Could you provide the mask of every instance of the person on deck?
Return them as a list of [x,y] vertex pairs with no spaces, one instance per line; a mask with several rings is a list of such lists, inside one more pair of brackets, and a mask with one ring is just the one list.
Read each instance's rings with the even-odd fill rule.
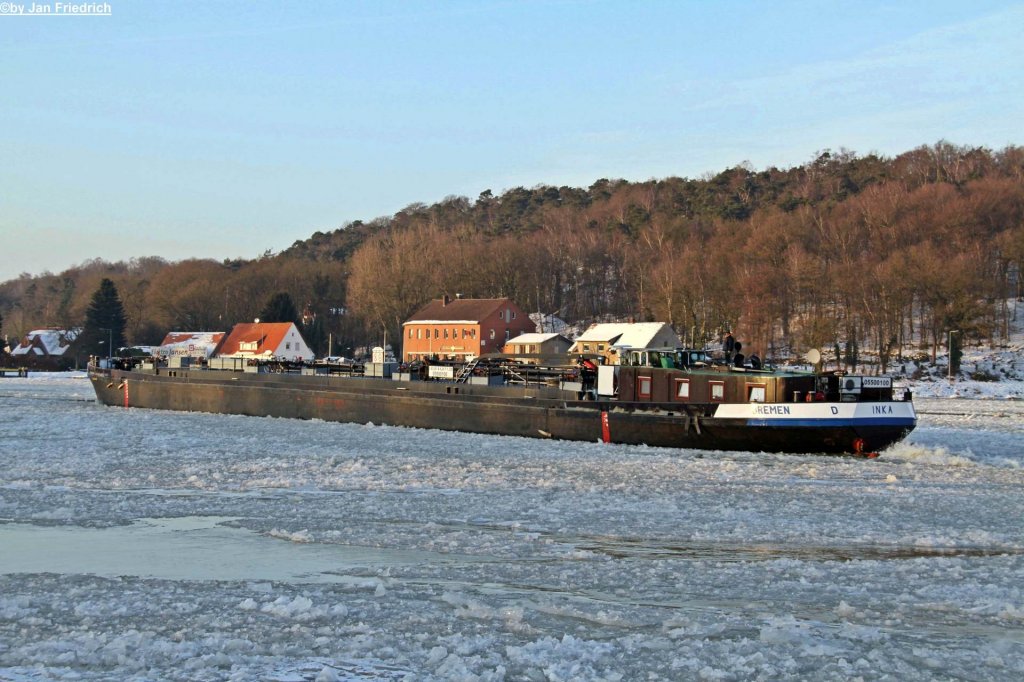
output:
[[723,342],[723,348],[726,363],[729,364],[732,362],[733,353],[737,350],[735,340],[731,332],[727,330],[726,332],[726,336]]

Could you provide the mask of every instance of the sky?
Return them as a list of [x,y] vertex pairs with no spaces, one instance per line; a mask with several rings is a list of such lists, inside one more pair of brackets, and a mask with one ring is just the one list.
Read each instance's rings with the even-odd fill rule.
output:
[[61,270],[95,258],[251,258],[355,221],[393,214],[410,204],[544,184],[587,187],[600,178],[698,177],[747,162],[756,168],[795,166],[830,148],[892,155],[941,140],[996,149],[1024,142],[1024,3],[989,0],[878,2],[603,1],[287,2],[108,0],[89,16],[60,13],[60,2],[35,0],[50,15],[30,14],[32,0],[0,1],[0,280]]

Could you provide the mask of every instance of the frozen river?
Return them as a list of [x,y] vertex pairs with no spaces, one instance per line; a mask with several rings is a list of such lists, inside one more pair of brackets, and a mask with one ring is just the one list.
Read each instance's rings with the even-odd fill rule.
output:
[[878,460],[708,452],[520,439],[373,426],[105,408],[96,403],[87,379],[60,376],[0,381],[0,681],[77,680],[574,680],[921,679],[1020,680],[1024,673],[1024,401],[919,399],[920,428]]

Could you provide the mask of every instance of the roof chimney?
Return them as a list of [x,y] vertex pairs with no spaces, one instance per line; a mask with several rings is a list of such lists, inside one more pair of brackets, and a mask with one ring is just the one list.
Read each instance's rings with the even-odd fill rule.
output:
[[442,306],[446,306],[451,302],[451,298],[446,294],[445,294],[442,299]]

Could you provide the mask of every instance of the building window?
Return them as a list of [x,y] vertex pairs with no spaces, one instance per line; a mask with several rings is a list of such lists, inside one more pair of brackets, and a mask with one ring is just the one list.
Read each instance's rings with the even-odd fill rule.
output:
[[440,331],[438,328],[434,328],[433,333],[434,331],[434,339],[436,339],[440,338]]
[[766,399],[766,384],[747,384],[748,402],[754,402],[763,403]]
[[688,400],[690,393],[690,381],[687,379],[675,379],[675,394],[677,399],[682,400]]
[[413,328],[409,328],[408,333],[408,338],[411,339],[413,338]]
[[421,333],[422,335],[422,329],[418,328],[416,330],[416,337],[417,339],[421,339],[422,338]]
[[604,352],[605,350],[605,344],[601,343],[600,342],[597,346],[597,351],[600,352]]
[[493,341],[496,337],[496,332],[494,328],[490,328],[489,338]]
[[446,328],[442,331],[444,332],[443,335],[444,339],[448,339],[449,335],[448,329]]
[[585,352],[589,352],[590,350],[590,345],[586,343],[584,343],[582,347],[584,353]]
[[500,310],[499,311],[499,319],[504,320],[504,312]]
[[514,311],[511,312],[513,321],[515,318],[516,320],[516,312]]
[[506,328],[504,334],[506,343],[510,338],[510,330]]
[[286,342],[286,350],[291,350],[291,342]]
[[725,398],[725,384],[721,381],[709,381],[710,391],[710,397],[712,402],[724,402]]
[[652,391],[652,377],[648,376],[637,376],[637,398],[650,398]]

